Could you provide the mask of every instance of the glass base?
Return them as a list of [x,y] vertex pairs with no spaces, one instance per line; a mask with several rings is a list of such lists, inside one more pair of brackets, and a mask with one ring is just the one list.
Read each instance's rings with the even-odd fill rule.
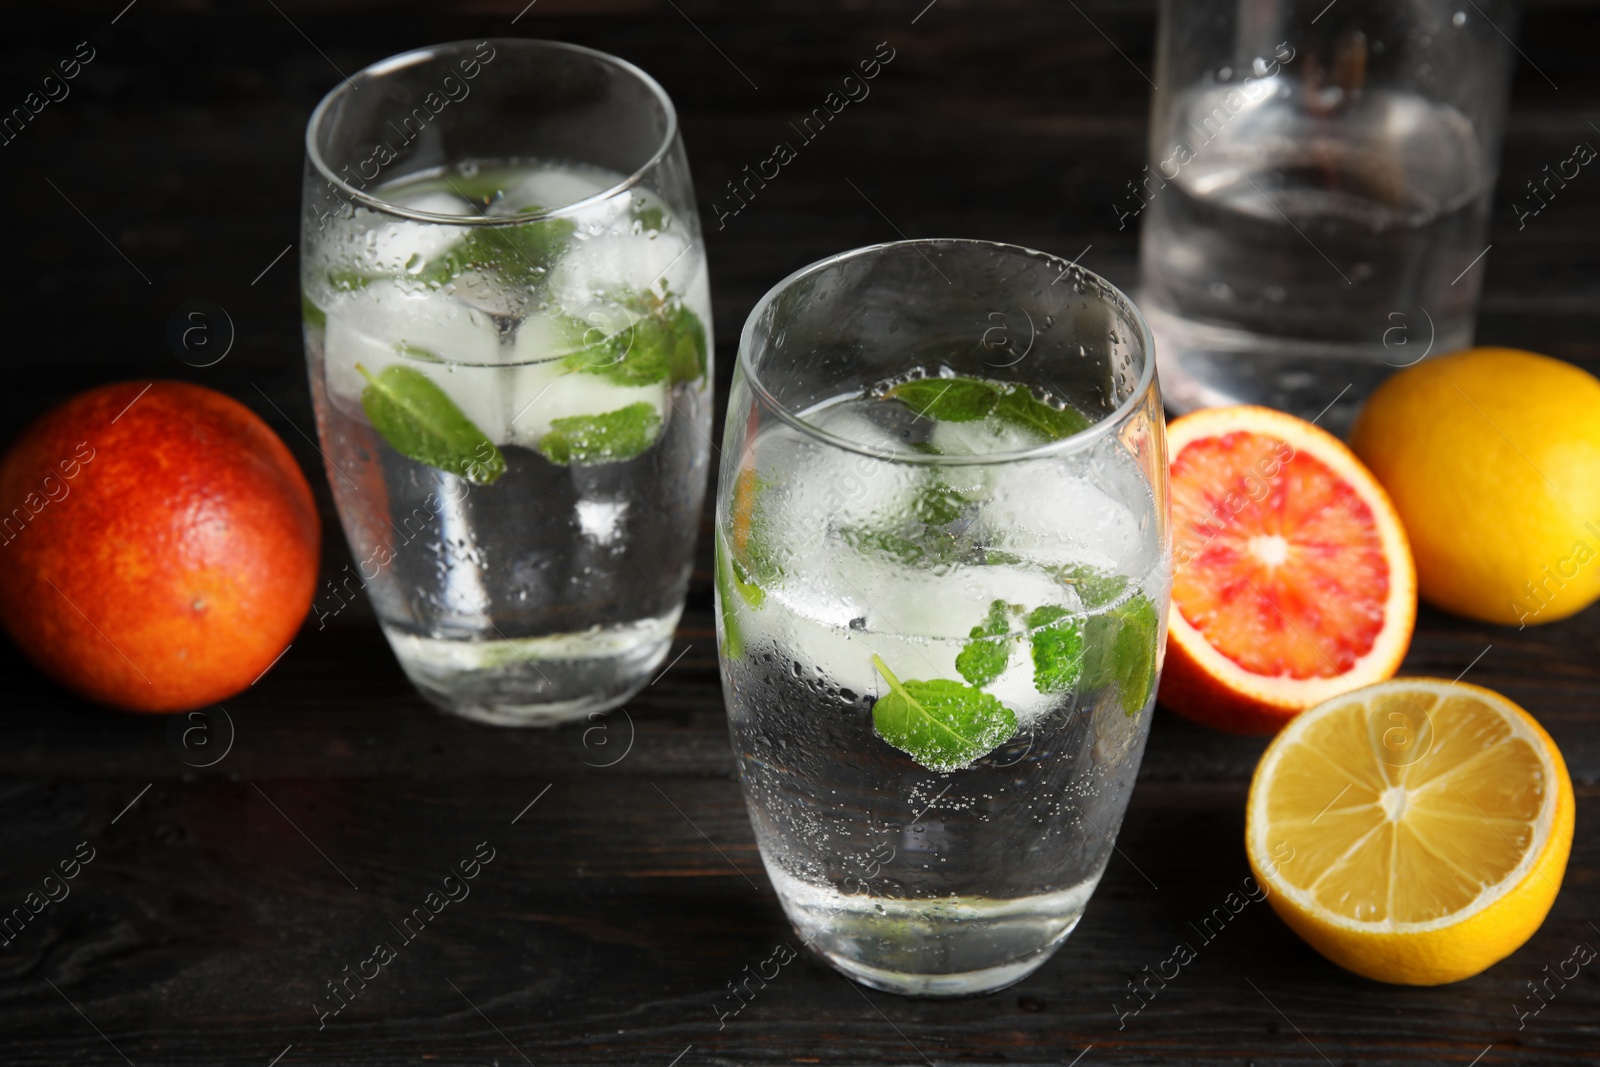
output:
[[667,616],[611,627],[595,627],[579,633],[504,640],[465,640],[415,636],[385,626],[385,634],[407,676],[425,698],[442,710],[478,722],[501,726],[553,726],[585,719],[589,715],[619,706],[645,686],[668,653],[679,612]]
[[848,895],[794,878],[767,865],[785,912],[804,943],[837,970],[869,987],[909,996],[948,997],[983,994],[1009,986],[1033,973],[1056,952],[1081,919],[1099,876],[1067,889],[1011,899],[964,898],[937,900],[903,900],[862,894]]
[[1023,957],[984,969],[959,973],[917,974],[875,967],[845,956],[815,948],[816,954],[845,975],[871,988],[901,995],[937,998],[979,995],[997,991],[1019,982],[1034,972],[1053,956],[1073,927],[1068,927],[1058,940]]
[[1396,333],[1393,347],[1302,340],[1266,335],[1184,319],[1145,303],[1145,310],[1156,344],[1159,377],[1165,406],[1181,414],[1200,408],[1236,404],[1265,405],[1312,421],[1336,435],[1345,436],[1368,396],[1391,374],[1424,358],[1470,346],[1473,337],[1470,325],[1433,337],[1431,346],[1426,335],[1400,343]]

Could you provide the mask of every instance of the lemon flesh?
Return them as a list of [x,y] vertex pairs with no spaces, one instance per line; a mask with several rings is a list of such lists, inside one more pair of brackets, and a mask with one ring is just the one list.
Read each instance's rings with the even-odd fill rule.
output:
[[1559,886],[1572,834],[1572,789],[1558,750],[1534,719],[1496,693],[1457,683],[1402,679],[1369,687],[1327,702],[1293,722],[1265,752],[1252,785],[1246,838],[1253,868],[1274,893],[1273,905],[1297,932],[1339,964],[1379,980],[1431,984],[1475,974],[1518,947],[1541,923]]

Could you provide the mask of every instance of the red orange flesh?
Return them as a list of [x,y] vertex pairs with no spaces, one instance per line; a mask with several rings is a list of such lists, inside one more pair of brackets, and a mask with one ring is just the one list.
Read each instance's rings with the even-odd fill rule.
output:
[[1339,441],[1308,423],[1262,407],[1208,409],[1176,420],[1170,427],[1175,572],[1168,655],[1161,692],[1164,705],[1212,726],[1239,732],[1271,732],[1302,710],[1339,693],[1391,676],[1403,657],[1415,617],[1415,572],[1403,530],[1380,486]]

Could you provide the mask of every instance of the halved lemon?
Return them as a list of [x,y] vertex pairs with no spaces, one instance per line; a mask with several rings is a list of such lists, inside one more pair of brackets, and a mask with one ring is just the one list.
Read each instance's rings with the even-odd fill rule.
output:
[[1415,570],[1406,535],[1382,487],[1353,454],[1332,435],[1301,419],[1262,407],[1236,406],[1199,410],[1169,424],[1174,574],[1167,655],[1159,694],[1162,705],[1208,725],[1236,732],[1274,732],[1303,710],[1345,692],[1392,677],[1408,649],[1416,612]]
[[1457,682],[1402,677],[1331,699],[1297,717],[1269,744],[1254,774],[1248,801],[1246,839],[1249,861],[1276,911],[1297,934],[1333,962],[1355,973],[1385,982],[1433,986],[1479,973],[1516,950],[1538,929],[1559,891],[1574,831],[1574,795],[1564,760],[1551,738],[1527,712],[1494,691]]

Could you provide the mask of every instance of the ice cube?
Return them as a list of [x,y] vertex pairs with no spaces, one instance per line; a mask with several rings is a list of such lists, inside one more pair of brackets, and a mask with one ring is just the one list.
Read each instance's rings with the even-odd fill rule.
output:
[[[712,326],[710,289],[707,265],[704,257],[692,254],[686,256],[669,271],[665,279],[672,292],[682,292],[684,302],[701,320],[709,332]],[[693,272],[680,288],[678,281],[682,276],[683,269],[692,264]]]
[[391,195],[389,199],[392,203],[417,211],[433,214],[475,216],[479,214],[474,205],[456,193],[442,190],[424,191]]
[[1030,610],[1048,604],[1077,609],[1070,591],[1050,573],[1026,566],[992,565],[954,566],[933,569],[908,567],[874,554],[843,551],[834,557],[831,581],[852,592],[866,607],[866,628],[907,636],[967,640],[972,628],[984,622],[991,604],[998,600]]
[[[832,551],[841,530],[857,536],[896,531],[914,515],[917,489],[928,475],[924,468],[881,460],[825,444],[805,432],[784,424],[763,431],[756,444],[756,465],[762,485],[761,505],[770,546],[777,557],[803,557],[820,550]],[[841,415],[828,421],[834,431],[870,441],[871,423],[855,424]]]
[[1043,443],[1040,437],[1025,430],[990,417],[967,422],[937,421],[929,438],[930,443],[942,453],[953,455],[980,455],[1027,451]]
[[1133,465],[1088,457],[1069,465],[1058,459],[999,465],[985,469],[987,499],[979,511],[980,534],[1005,549],[1045,565],[1086,564],[1121,573],[1142,573],[1146,568],[1143,558],[1154,539],[1148,528],[1152,505],[1148,489],[1134,471],[1113,469]]
[[657,233],[653,235],[611,232],[597,236],[577,235],[549,277],[549,290],[554,301],[566,308],[580,308],[619,291],[643,292],[658,288],[660,282],[669,280],[668,271],[688,267],[689,247],[681,236]]
[[[612,183],[565,168],[547,168],[534,171],[518,178],[505,189],[503,194],[490,209],[490,213],[499,214],[522,212],[534,206],[546,210],[553,210],[568,206],[595,195],[610,187]],[[614,198],[619,202],[614,210],[626,206],[628,197]],[[584,222],[589,221],[586,211]]]
[[367,383],[357,364],[374,377],[391,364],[402,364],[423,372],[449,395],[466,416],[498,444],[506,441],[506,353],[492,318],[435,291],[404,287],[385,279],[338,296],[326,310],[325,359],[326,384],[330,399],[353,413],[361,411],[360,396]]
[[670,414],[666,383],[637,386],[624,385],[568,365],[561,357],[582,345],[574,345],[574,327],[569,321],[551,316],[532,315],[520,325],[511,351],[516,365],[509,372],[507,427],[509,442],[532,448],[551,430],[552,420],[579,415],[597,415],[615,411],[642,401],[651,405],[665,424]]
[[[364,241],[365,248],[359,262],[360,268],[367,273],[397,277],[421,272],[430,261],[441,255],[463,238],[467,230],[460,227],[401,219],[385,219],[367,231]],[[433,192],[414,195],[403,203],[418,210],[442,214],[474,214],[462,199],[450,193]]]

